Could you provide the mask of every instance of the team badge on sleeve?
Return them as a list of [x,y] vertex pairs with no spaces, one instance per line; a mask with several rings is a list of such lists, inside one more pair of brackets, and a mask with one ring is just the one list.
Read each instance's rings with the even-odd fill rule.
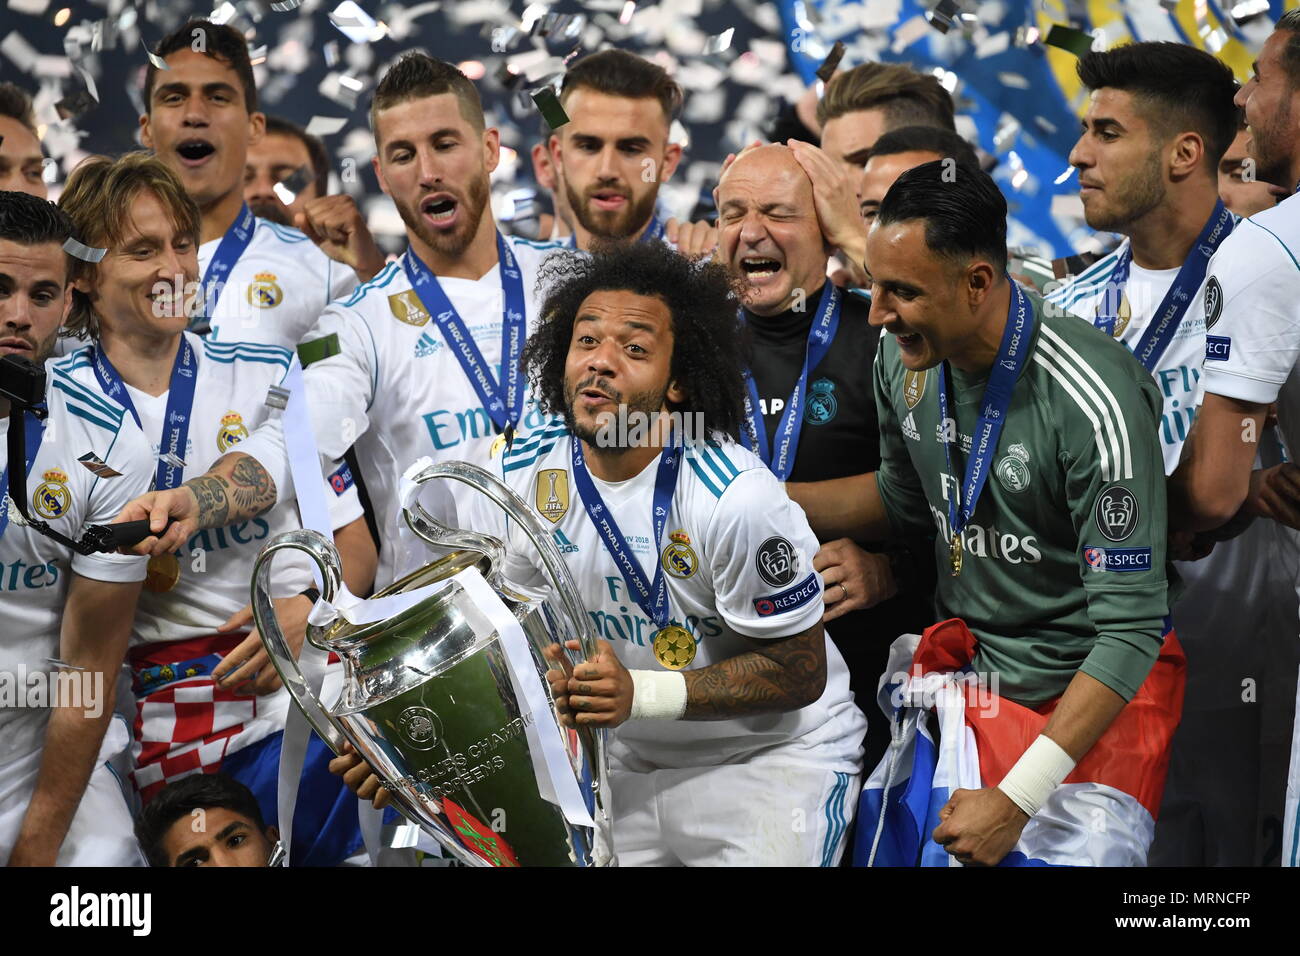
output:
[[1136,496],[1124,486],[1117,485],[1105,490],[1098,498],[1095,513],[1097,527],[1106,538],[1113,542],[1120,542],[1130,537],[1137,528],[1139,513],[1139,508]]
[[767,539],[760,545],[755,558],[756,568],[760,578],[771,587],[784,587],[793,581],[798,571],[799,557],[793,545],[783,537],[775,536]]
[[279,305],[283,299],[283,292],[277,281],[277,277],[274,273],[264,272],[255,274],[253,281],[248,284],[246,293],[248,303],[257,308],[272,308]]
[[413,289],[387,296],[390,309],[395,318],[406,324],[419,327],[428,323],[431,317],[424,307],[415,291]]
[[1099,572],[1137,572],[1150,571],[1152,567],[1152,549],[1148,547],[1138,548],[1115,548],[1088,546],[1083,549],[1084,562],[1091,570]]
[[1221,316],[1224,296],[1222,289],[1217,277],[1211,276],[1207,282],[1204,295],[1204,301],[1205,327],[1207,331],[1215,325]]
[[678,529],[670,534],[671,543],[664,548],[662,555],[662,563],[665,570],[674,577],[681,578],[687,578],[692,576],[698,568],[698,561],[697,556],[691,545],[689,535],[683,530]]
[[71,496],[66,484],[69,479],[63,471],[56,468],[43,473],[43,482],[34,490],[32,502],[37,513],[48,519],[54,519],[63,515],[71,505]]
[[553,523],[558,523],[568,511],[570,499],[567,470],[559,469],[545,469],[538,472],[535,485],[535,504],[539,513]]
[[231,410],[222,417],[217,436],[217,443],[219,451],[223,453],[250,435],[243,422],[241,413]]
[[353,486],[354,481],[349,464],[345,461],[339,468],[329,475],[328,481],[335,494],[339,496],[343,495],[347,490]]

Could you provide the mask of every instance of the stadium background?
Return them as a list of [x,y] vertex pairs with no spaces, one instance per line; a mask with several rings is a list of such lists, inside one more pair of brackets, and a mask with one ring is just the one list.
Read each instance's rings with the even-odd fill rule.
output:
[[523,0],[448,0],[405,4],[327,0],[223,3],[30,0],[3,0],[6,8],[0,33],[0,78],[13,80],[34,93],[54,198],[65,174],[87,153],[117,153],[136,146],[146,50],[189,16],[209,15],[242,28],[251,43],[263,111],[319,127],[333,160],[333,183],[362,200],[373,229],[387,247],[400,249],[402,229],[395,210],[379,190],[368,161],[374,153],[365,111],[377,76],[400,52],[414,47],[459,64],[477,82],[506,149],[493,182],[493,205],[500,219],[524,218],[536,209],[529,149],[544,133],[528,91],[557,81],[566,60],[611,44],[652,57],[670,70],[686,90],[686,105],[676,134],[687,145],[684,165],[660,193],[666,212],[695,218],[712,213],[709,194],[724,155],[762,135],[783,106],[797,99],[836,40],[848,47],[842,67],[879,59],[935,71],[958,103],[959,130],[988,154],[1011,209],[1010,243],[1055,256],[1109,243],[1086,228],[1067,160],[1085,98],[1074,72],[1075,54],[1043,43],[1052,23],[1088,32],[1099,50],[1130,39],[1179,41],[1221,56],[1242,82],[1272,23],[1297,0],[991,0],[921,4],[915,0],[601,0],[542,2]]

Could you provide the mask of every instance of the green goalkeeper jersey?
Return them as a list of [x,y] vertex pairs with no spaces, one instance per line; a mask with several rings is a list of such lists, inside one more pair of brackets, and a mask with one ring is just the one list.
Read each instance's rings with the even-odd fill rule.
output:
[[997,683],[998,694],[1033,707],[1060,695],[1079,668],[1129,700],[1143,681],[1161,646],[1167,612],[1165,478],[1158,429],[1162,404],[1159,389],[1127,348],[1073,316],[1045,316],[1040,297],[1029,294],[1036,321],[1028,358],[1019,374],[982,494],[962,537],[963,557],[960,575],[951,576],[948,498],[959,497],[988,375],[969,375],[949,366],[949,400],[957,436],[950,476],[945,458],[939,400],[939,369],[910,373],[902,364],[895,336],[884,334],[876,359],[875,385],[880,424],[882,462],[876,480],[889,518],[897,533],[928,531],[931,520],[940,530],[934,548],[940,576],[935,598],[940,619],[962,617],[979,641],[973,668]]

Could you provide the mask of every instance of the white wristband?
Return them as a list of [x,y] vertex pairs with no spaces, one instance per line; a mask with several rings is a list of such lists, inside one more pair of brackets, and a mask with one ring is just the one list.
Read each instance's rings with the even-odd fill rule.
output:
[[1026,750],[997,786],[1024,812],[1032,818],[1055,789],[1075,767],[1075,762],[1057,743],[1041,733]]
[[683,718],[687,703],[687,693],[684,675],[679,671],[630,670],[633,686],[633,695],[630,719],[656,719],[677,720]]

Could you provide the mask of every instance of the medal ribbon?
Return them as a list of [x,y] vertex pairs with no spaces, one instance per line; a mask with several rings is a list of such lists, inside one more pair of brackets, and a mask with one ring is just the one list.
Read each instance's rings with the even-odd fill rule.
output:
[[[1198,236],[1193,247],[1133,351],[1148,372],[1152,372],[1172,341],[1195,293],[1205,278],[1209,260],[1222,242],[1232,232],[1236,219],[1220,200]],[[1107,287],[1093,321],[1097,327],[1113,337],[1119,303],[1129,277],[1132,256],[1130,245],[1122,251],[1107,283]]]
[[[30,410],[24,410],[24,427],[25,447],[24,452],[25,462],[24,475],[29,474],[42,443],[45,423]],[[0,509],[0,539],[2,539],[7,529],[10,518],[10,508],[18,508],[17,502],[8,502],[6,497],[9,490],[9,472],[12,462],[6,460],[6,464],[0,476],[0,500],[5,506]],[[27,493],[24,485],[23,494]]]
[[[959,537],[975,511],[989,472],[988,464],[994,455],[1010,403],[1015,383],[1028,358],[1030,341],[1034,326],[1034,315],[1028,299],[1015,281],[1009,280],[1011,295],[1004,332],[982,399],[982,409],[961,489],[960,501],[950,490],[948,497],[948,515],[951,537]],[[947,382],[947,361],[940,365],[938,394],[947,474],[955,479],[952,446],[959,440],[955,418],[950,419]],[[951,437],[947,425],[952,420]]]
[[652,503],[653,539],[655,570],[653,581],[649,583],[636,557],[632,553],[612,514],[603,501],[586,468],[581,442],[576,436],[571,436],[572,465],[576,484],[586,510],[630,591],[645,614],[661,629],[669,624],[669,605],[666,580],[662,563],[657,558],[660,543],[674,493],[682,456],[682,447],[675,442],[663,450],[658,467]]
[[[159,456],[154,483],[154,490],[167,490],[182,484],[183,467],[167,460],[166,455],[181,461],[185,452],[196,386],[197,358],[187,339],[183,334],[171,374],[168,397],[163,422],[163,431],[159,438]],[[95,345],[92,352],[94,373],[104,393],[129,411],[139,427],[143,430],[141,419],[119,374],[100,347]]]
[[497,242],[504,302],[502,337],[502,387],[489,369],[473,337],[433,273],[411,249],[403,259],[406,273],[423,307],[435,321],[478,396],[483,407],[499,430],[512,429],[522,416],[525,389],[519,363],[526,336],[525,299],[521,271],[509,246],[498,231]]
[[790,396],[775,435],[776,449],[770,449],[765,424],[759,412],[761,408],[757,386],[750,372],[746,369],[745,421],[750,448],[764,462],[780,481],[786,481],[793,468],[803,421],[803,408],[808,376],[820,363],[829,349],[837,332],[843,305],[842,292],[828,279],[824,284],[818,307],[818,315],[809,329],[804,364],[799,378]]
[[202,283],[203,297],[203,312],[190,317],[189,329],[193,330],[209,324],[227,280],[229,273],[249,244],[255,231],[255,217],[245,202],[237,216],[222,238],[205,272]]

